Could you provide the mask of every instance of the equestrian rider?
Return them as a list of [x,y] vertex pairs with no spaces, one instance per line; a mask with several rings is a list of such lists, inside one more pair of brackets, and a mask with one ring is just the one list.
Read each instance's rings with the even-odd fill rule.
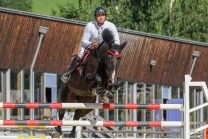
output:
[[119,44],[120,44],[120,42],[117,30],[115,25],[112,23],[108,21],[106,21],[106,17],[107,13],[105,8],[100,6],[101,7],[97,7],[94,12],[95,20],[88,23],[85,27],[84,33],[82,38],[82,42],[79,54],[75,56],[71,63],[70,67],[68,72],[64,74],[61,78],[64,83],[67,83],[70,78],[72,72],[76,69],[79,64],[81,60],[84,55],[84,50],[85,52],[86,47],[88,47],[92,49],[96,48],[103,40],[102,37],[102,31],[106,28],[107,28],[112,31],[112,32],[114,36],[114,43]]

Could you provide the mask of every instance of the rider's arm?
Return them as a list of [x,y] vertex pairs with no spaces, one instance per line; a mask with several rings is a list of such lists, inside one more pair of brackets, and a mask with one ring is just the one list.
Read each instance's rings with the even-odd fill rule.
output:
[[85,28],[84,33],[82,39],[82,46],[86,47],[90,44],[93,43],[89,41],[91,36],[91,31],[88,23]]

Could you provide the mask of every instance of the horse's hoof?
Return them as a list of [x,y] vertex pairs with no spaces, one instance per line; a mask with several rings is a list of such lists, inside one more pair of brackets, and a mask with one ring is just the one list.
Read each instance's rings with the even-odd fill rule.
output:
[[51,136],[51,138],[60,138],[60,133],[56,131],[54,131]]
[[105,94],[106,93],[103,93],[99,95],[100,100],[103,102],[106,100],[107,100],[107,98]]
[[121,86],[123,81],[119,78],[117,80],[117,85],[120,86]]
[[110,91],[111,94],[114,94],[116,92],[116,88],[114,86]]
[[107,98],[112,99],[114,98],[114,94],[113,94],[110,92],[109,91],[106,95]]
[[71,132],[69,135],[69,137],[74,138],[75,138],[75,132]]
[[60,133],[61,136],[62,132],[62,131],[60,126],[56,127],[55,126],[55,130]]
[[98,87],[97,85],[96,92],[97,96],[98,95],[103,93],[103,91],[102,87]]

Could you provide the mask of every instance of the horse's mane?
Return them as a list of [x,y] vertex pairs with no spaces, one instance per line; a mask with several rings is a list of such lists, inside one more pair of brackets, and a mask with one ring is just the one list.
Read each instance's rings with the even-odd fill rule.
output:
[[104,29],[102,33],[103,41],[107,43],[113,43],[114,41],[114,36],[111,31],[107,28],[105,29]]
[[115,44],[114,40],[114,36],[112,32],[112,31],[107,28],[105,29],[104,29],[102,33],[103,41],[108,44],[108,46],[109,48],[121,51],[122,50],[120,46],[121,45]]

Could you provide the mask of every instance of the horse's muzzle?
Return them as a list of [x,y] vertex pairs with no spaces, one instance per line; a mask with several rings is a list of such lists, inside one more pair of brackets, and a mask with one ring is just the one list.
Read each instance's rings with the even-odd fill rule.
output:
[[114,86],[116,84],[117,80],[116,79],[112,80],[110,79],[108,82],[109,87],[110,86]]

